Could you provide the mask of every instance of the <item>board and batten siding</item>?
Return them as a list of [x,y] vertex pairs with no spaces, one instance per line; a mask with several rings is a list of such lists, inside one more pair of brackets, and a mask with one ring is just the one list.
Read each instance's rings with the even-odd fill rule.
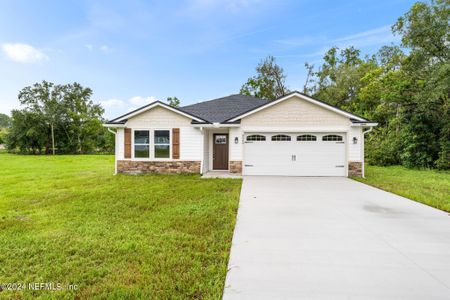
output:
[[[198,128],[194,128],[191,124],[191,119],[178,114],[162,107],[156,107],[133,117],[128,120],[125,125],[128,128],[150,130],[179,128],[179,153],[180,151],[179,160],[194,160],[198,161],[202,159],[202,152],[203,136],[201,132]],[[118,151],[118,159],[123,159],[124,139],[118,140],[122,137],[116,137],[118,148],[122,148],[122,152]],[[123,138],[123,128],[120,134]],[[132,146],[132,152],[134,147]]]

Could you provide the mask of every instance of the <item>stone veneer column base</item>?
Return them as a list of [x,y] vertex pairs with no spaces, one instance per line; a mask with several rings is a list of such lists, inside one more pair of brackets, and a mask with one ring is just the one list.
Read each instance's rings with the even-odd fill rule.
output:
[[201,161],[141,161],[121,160],[117,160],[117,173],[152,173],[169,174],[192,173],[200,173],[200,169]]
[[354,176],[361,177],[362,175],[362,162],[348,162],[348,176]]
[[242,161],[229,161],[229,172],[232,173],[242,173]]

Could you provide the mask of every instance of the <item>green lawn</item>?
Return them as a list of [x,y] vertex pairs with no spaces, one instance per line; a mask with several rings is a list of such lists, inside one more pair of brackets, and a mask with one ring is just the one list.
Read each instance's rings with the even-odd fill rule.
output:
[[113,175],[114,161],[113,156],[23,156],[0,153],[0,283],[18,282],[23,283],[43,282],[66,285],[76,284],[78,291],[0,291],[0,298],[23,298],[36,297],[49,298],[156,299],[221,299],[242,180],[230,179],[201,179],[196,175]]
[[356,180],[405,197],[431,206],[445,211],[450,212],[450,172],[437,171],[433,170],[419,170],[409,169],[399,166],[382,167],[366,165],[366,178],[353,178]]

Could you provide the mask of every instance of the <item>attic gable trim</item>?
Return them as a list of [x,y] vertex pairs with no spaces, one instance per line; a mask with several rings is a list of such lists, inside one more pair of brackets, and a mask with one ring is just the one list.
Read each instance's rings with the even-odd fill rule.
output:
[[199,122],[207,122],[207,121],[193,115],[187,113],[176,108],[170,106],[164,103],[159,101],[156,101],[151,103],[119,117],[109,122],[111,123],[112,122],[116,123],[121,121],[125,119],[129,119],[135,116],[151,109],[155,107],[159,106],[186,117]]
[[368,122],[368,120],[355,115],[332,106],[323,102],[312,98],[296,91],[282,97],[278,99],[256,108],[250,111],[240,115],[234,117],[224,122],[233,122],[270,107],[291,98],[294,96],[296,96],[304,100],[317,105],[323,108],[327,109],[336,113],[359,121]]

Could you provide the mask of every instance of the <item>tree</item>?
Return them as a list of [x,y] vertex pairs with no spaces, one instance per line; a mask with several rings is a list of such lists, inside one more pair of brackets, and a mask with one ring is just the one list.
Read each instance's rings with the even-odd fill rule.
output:
[[176,97],[167,97],[167,101],[170,106],[173,107],[179,107],[180,105],[180,100]]
[[51,131],[51,135],[52,153],[55,154],[55,135],[54,130],[61,111],[60,101],[62,100],[61,86],[54,86],[54,84],[46,81],[41,82],[43,83],[37,83],[32,86],[28,86],[21,90],[18,97],[21,104],[27,106],[26,109],[33,112],[49,126]]
[[258,98],[270,100],[274,100],[287,94],[289,91],[285,83],[286,76],[283,69],[276,63],[275,57],[269,56],[260,62],[256,68],[256,75],[248,79],[246,83],[241,87],[240,94],[253,96]]
[[107,137],[106,129],[102,125],[102,115],[104,111],[101,106],[91,101],[92,89],[83,87],[77,83],[62,85],[57,85],[44,81],[22,89],[18,96],[21,104],[26,106],[25,109],[13,111],[12,125],[7,137],[7,146],[9,150],[19,149],[21,152],[40,153],[44,147],[47,154],[51,147],[53,155],[57,151],[61,153],[86,153],[111,149],[111,143]]
[[367,139],[367,156],[370,163],[383,165],[400,164],[409,167],[450,169],[450,79],[450,0],[433,0],[430,4],[418,2],[403,16],[399,18],[392,28],[394,33],[401,35],[403,47],[408,48],[404,53],[399,46],[384,46],[374,55],[361,58],[358,50],[352,47],[345,49],[332,48],[324,55],[324,63],[313,73],[312,84],[308,89],[316,97],[329,103],[376,121],[380,124]]
[[48,143],[49,135],[49,128],[47,124],[39,113],[26,110],[12,110],[12,122],[10,130],[6,138],[6,145],[9,150],[17,149],[22,153],[41,153]]
[[1,113],[0,114],[0,128],[6,128],[10,127],[11,123],[11,119],[8,115]]
[[64,108],[63,121],[65,124],[64,128],[63,128],[67,138],[67,142],[65,144],[65,152],[76,153],[85,153],[93,151],[96,147],[96,136],[103,134],[102,121],[101,117],[105,110],[98,104],[94,104],[90,98],[92,95],[92,90],[89,88],[84,88],[78,83],[73,83],[62,86],[63,97],[61,103]]
[[402,44],[406,47],[412,48],[414,52],[421,53],[425,57],[432,58],[440,62],[448,63],[450,57],[450,53],[449,49],[450,45],[450,0],[432,0],[430,4],[419,2],[415,3],[408,12],[399,18],[392,28],[395,33],[402,35]]

